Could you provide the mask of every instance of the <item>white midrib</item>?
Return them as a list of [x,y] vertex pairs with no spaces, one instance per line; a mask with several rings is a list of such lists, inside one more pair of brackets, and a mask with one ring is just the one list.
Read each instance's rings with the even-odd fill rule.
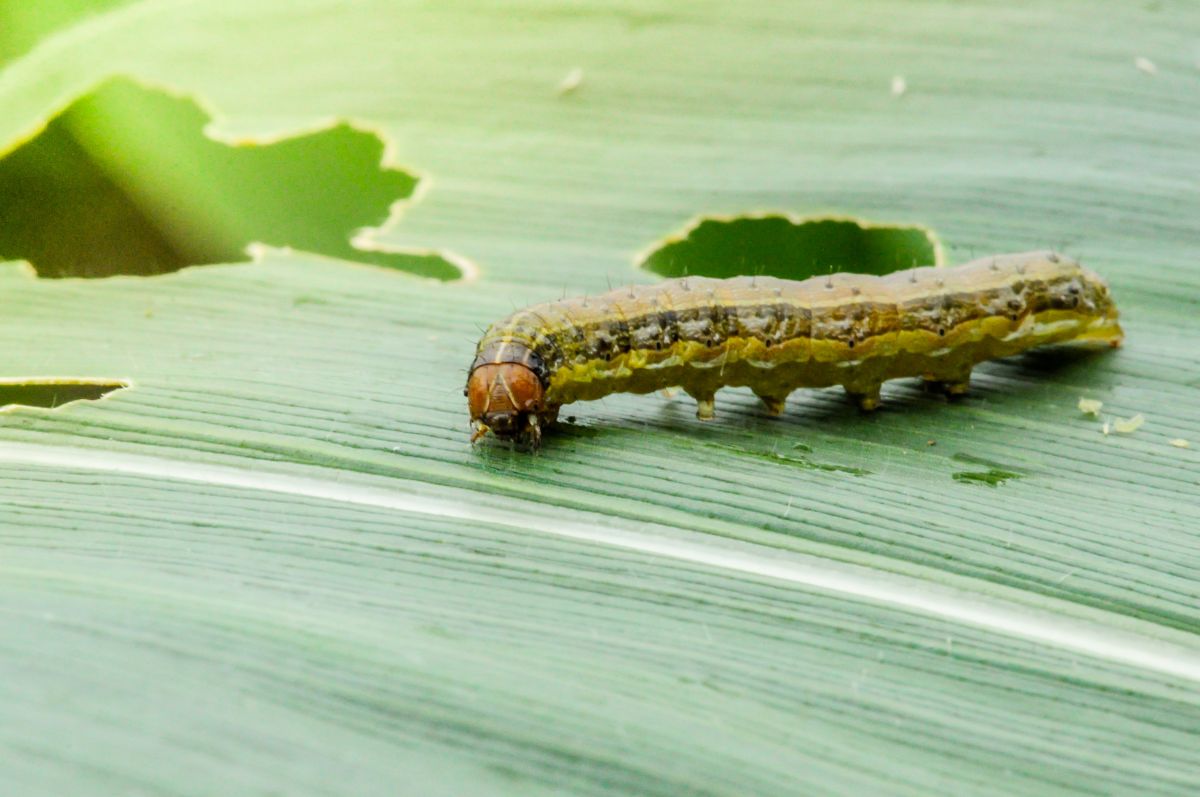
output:
[[[408,482],[395,482],[387,488],[337,482],[337,473],[314,468],[313,475],[274,473],[223,465],[189,463],[153,456],[4,441],[0,446],[0,463],[106,472],[277,493],[507,527],[615,547],[860,598],[957,621],[1095,657],[1200,682],[1200,649],[1172,643],[1151,635],[1068,614],[958,589],[909,576],[758,545],[694,535],[686,538],[665,528],[620,524],[610,518],[579,512],[575,520],[545,517],[540,504],[507,498],[508,508],[473,504],[479,496],[462,490],[462,498],[433,497],[403,491]],[[1045,597],[1045,606],[1052,607],[1057,601]]]

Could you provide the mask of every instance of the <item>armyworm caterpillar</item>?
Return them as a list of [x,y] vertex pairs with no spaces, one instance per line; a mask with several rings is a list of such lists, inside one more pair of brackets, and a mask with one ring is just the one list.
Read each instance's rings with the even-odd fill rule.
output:
[[841,385],[864,411],[877,407],[884,380],[915,375],[955,396],[966,391],[973,365],[1048,344],[1077,340],[1119,346],[1123,335],[1108,287],[1099,276],[1068,257],[1049,251],[986,257],[954,268],[924,267],[877,276],[843,272],[796,282],[768,277],[706,278],[690,277],[532,306],[492,325],[479,343],[466,388],[474,440],[488,433],[536,447],[562,405],[622,392],[647,393],[678,385],[695,399],[700,420],[713,418],[715,391],[724,386],[750,386],[771,415],[781,413],[787,396],[796,388]]

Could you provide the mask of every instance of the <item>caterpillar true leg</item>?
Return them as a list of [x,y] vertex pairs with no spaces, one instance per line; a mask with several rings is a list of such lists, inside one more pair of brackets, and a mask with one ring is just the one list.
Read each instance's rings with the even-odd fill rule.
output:
[[529,447],[533,450],[540,448],[542,435],[541,427],[537,414],[531,414],[527,416],[528,431],[525,438],[528,442]]

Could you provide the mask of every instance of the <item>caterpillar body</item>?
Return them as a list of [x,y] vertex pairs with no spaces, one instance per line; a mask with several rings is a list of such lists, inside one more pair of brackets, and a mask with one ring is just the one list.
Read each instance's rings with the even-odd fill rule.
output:
[[1108,287],[1099,276],[1066,256],[1047,251],[986,257],[954,268],[924,267],[877,276],[843,272],[797,281],[766,277],[708,278],[690,277],[532,306],[491,326],[479,342],[466,387],[474,440],[488,433],[535,447],[563,404],[624,392],[647,393],[678,385],[696,400],[701,421],[714,417],[714,393],[723,386],[749,386],[770,414],[779,415],[789,394],[797,388],[841,385],[863,410],[876,409],[884,380],[917,376],[955,396],[966,391],[973,365],[1043,345],[1073,341],[1120,346],[1123,335]]

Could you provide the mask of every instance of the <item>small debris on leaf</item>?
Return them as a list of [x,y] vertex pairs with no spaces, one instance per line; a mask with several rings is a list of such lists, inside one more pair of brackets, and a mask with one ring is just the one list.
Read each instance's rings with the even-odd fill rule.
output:
[[584,78],[584,73],[582,67],[573,67],[560,82],[558,86],[557,91],[560,96],[572,93],[579,89],[583,82]]
[[1113,422],[1112,427],[1113,431],[1123,434],[1129,434],[1135,432],[1145,423],[1145,419],[1142,414],[1138,414],[1128,419],[1118,419]]
[[1078,409],[1082,412],[1093,417],[1098,417],[1103,405],[1101,401],[1093,399],[1081,398],[1078,402]]
[[1189,448],[1190,444],[1188,440],[1180,438],[1176,438],[1169,441],[1172,446],[1179,448]]
[[1155,75],[1158,70],[1156,64],[1149,59],[1139,55],[1135,60],[1135,65],[1138,70],[1148,75]]
[[891,80],[891,94],[895,97],[901,97],[907,92],[907,84],[905,78],[900,75],[894,75]]

